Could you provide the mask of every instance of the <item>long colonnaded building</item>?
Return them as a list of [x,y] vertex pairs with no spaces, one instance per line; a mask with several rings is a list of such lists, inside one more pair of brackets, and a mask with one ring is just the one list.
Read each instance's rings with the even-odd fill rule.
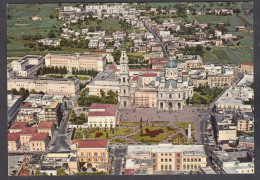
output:
[[79,84],[79,80],[77,79],[56,78],[36,78],[18,77],[16,78],[9,78],[7,81],[7,90],[17,89],[19,92],[20,88],[23,88],[28,89],[30,92],[33,88],[37,93],[41,91],[47,94],[60,95],[62,95],[68,97],[75,96],[80,90]]
[[106,59],[104,54],[77,54],[79,53],[73,54],[52,54],[50,53],[45,56],[45,63],[47,67],[64,67],[64,66],[71,71],[72,71],[73,68],[80,70],[89,70],[102,71],[105,69],[106,63]]

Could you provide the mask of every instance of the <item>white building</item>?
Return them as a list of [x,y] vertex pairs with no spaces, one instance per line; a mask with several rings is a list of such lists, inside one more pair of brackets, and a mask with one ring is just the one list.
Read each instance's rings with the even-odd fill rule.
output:
[[26,77],[34,75],[38,69],[44,65],[44,60],[42,56],[32,55],[28,55],[18,60],[15,60],[11,62],[11,67],[12,65],[13,70],[16,74],[16,76],[22,76]]
[[116,124],[116,121],[118,117],[119,113],[117,109],[117,105],[111,104],[99,104],[93,103],[90,108],[89,110],[88,117],[88,127],[93,128],[97,127],[104,128],[115,128]]

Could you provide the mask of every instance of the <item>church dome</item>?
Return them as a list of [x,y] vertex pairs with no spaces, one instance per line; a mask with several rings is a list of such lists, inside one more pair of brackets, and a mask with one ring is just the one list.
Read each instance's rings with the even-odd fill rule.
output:
[[167,65],[166,63],[166,68],[177,68],[177,66],[176,62],[172,60],[168,60]]
[[190,80],[188,83],[189,86],[193,86],[193,84]]

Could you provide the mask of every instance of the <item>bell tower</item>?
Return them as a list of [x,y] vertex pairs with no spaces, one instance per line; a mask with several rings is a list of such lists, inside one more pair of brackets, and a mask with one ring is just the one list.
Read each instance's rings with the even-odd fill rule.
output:
[[119,102],[119,108],[122,109],[126,109],[131,107],[130,94],[130,82],[129,73],[128,58],[125,51],[121,51],[120,64],[120,85]]

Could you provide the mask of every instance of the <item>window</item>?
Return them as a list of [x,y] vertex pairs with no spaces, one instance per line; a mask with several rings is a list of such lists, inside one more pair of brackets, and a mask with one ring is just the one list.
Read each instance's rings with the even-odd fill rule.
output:
[[172,162],[172,159],[170,157],[169,162]]
[[165,162],[168,162],[168,159],[165,159]]
[[163,154],[160,155],[163,156]]
[[197,169],[197,165],[194,165],[194,169]]
[[168,170],[168,167],[169,166],[165,165],[165,170]]
[[183,167],[184,171],[186,169],[186,165],[184,163]]
[[186,158],[183,158],[183,162],[186,162]]
[[201,158],[198,158],[198,162],[201,162]]
[[124,102],[124,106],[126,107],[127,106],[127,102],[125,100]]
[[162,165],[161,165],[161,169],[162,171],[164,166]]
[[191,162],[193,162],[193,158],[191,158]]
[[165,157],[166,156],[169,154],[165,153]]
[[123,90],[124,94],[126,93],[126,90]]
[[172,165],[169,165],[169,170],[172,170]]
[[191,159],[187,158],[187,162],[190,162],[190,160]]
[[195,158],[194,161],[197,162],[197,158]]
[[164,162],[162,158],[161,161],[162,162]]

